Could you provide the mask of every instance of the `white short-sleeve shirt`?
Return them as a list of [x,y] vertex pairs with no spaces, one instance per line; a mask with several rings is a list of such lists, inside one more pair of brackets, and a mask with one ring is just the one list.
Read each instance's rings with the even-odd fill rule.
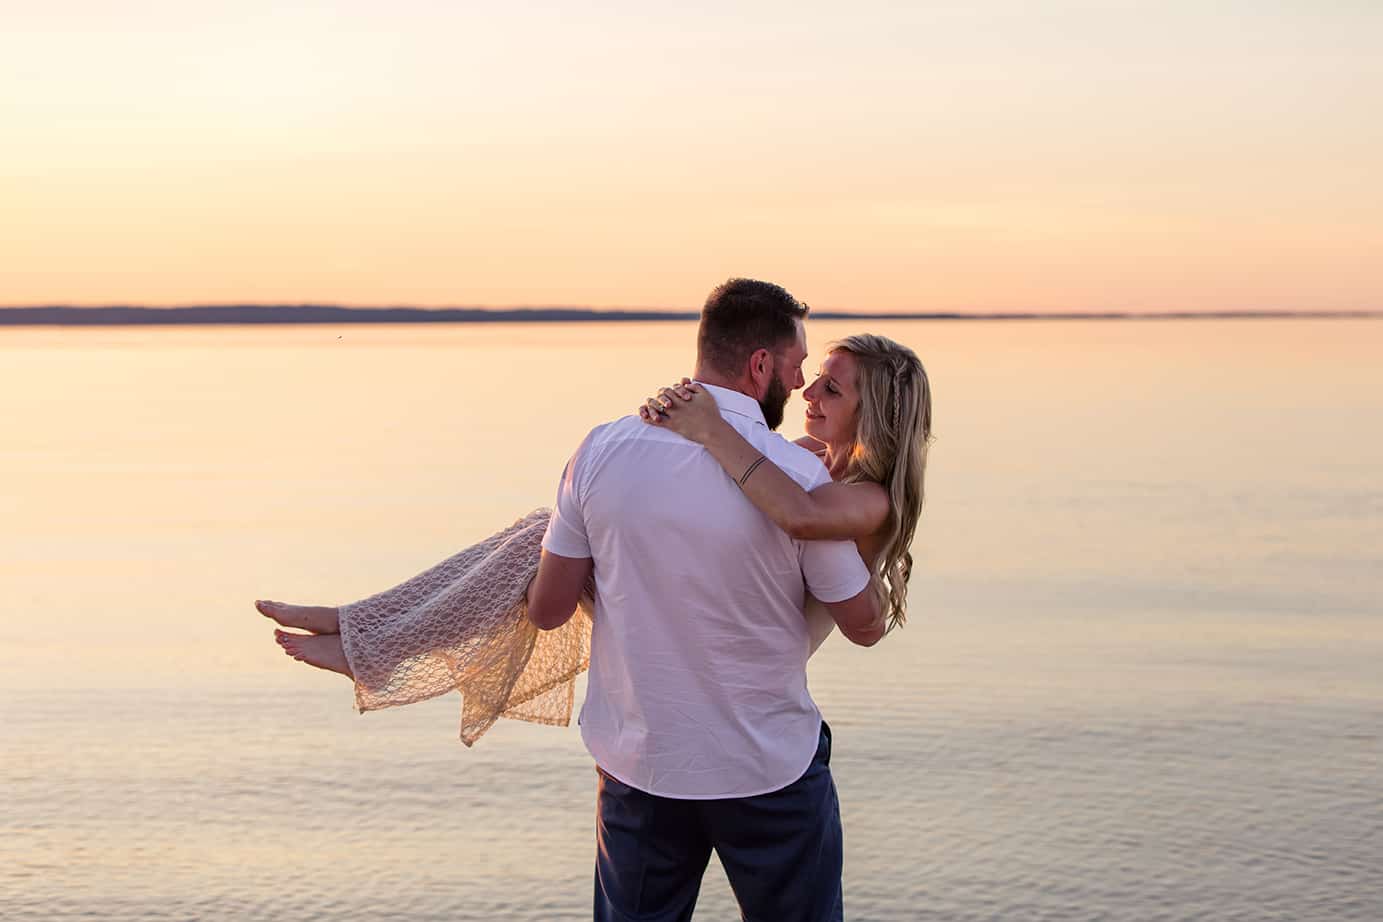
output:
[[[807,769],[817,746],[821,716],[807,689],[805,668],[811,645],[803,609],[807,592],[828,603],[852,598],[868,585],[869,573],[851,541],[796,541],[770,522],[703,447],[631,415],[595,428],[567,464],[543,547],[559,556],[594,558],[595,616],[587,694],[579,718],[583,740],[599,766],[624,783],[651,794],[688,800],[752,796],[790,785]],[[819,458],[768,429],[757,402],[745,394],[706,384],[729,424],[808,491],[831,480]]]

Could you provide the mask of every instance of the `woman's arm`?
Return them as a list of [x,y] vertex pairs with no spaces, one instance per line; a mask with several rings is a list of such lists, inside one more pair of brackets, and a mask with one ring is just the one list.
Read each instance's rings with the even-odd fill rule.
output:
[[703,445],[739,485],[752,502],[790,536],[800,539],[861,539],[880,530],[890,515],[887,493],[876,483],[826,484],[808,493],[784,471],[766,459],[745,476],[762,455],[721,416],[711,395],[692,383],[675,389],[664,389],[664,400],[652,399],[639,411],[645,422],[667,428]]

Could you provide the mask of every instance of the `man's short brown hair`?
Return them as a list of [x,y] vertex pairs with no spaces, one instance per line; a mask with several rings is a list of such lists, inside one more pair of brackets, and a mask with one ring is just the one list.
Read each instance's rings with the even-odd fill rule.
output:
[[710,293],[702,310],[698,334],[698,361],[728,376],[741,375],[750,356],[761,347],[775,352],[796,341],[796,321],[806,316],[809,308],[780,286],[759,280],[732,278],[718,286]]

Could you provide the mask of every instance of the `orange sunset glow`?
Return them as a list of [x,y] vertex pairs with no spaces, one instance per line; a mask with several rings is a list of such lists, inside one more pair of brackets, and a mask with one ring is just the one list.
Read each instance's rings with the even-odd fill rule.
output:
[[818,308],[866,310],[1363,310],[1383,306],[1383,185],[1377,177],[1383,158],[1383,6],[1371,3],[1028,2],[603,4],[305,3],[192,4],[141,0],[13,5],[0,35],[0,306],[332,302],[337,305],[695,307],[711,285],[732,273],[775,279]]

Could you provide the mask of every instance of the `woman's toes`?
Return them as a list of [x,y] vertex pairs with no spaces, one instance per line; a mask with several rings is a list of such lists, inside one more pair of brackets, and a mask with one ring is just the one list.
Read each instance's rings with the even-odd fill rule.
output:
[[271,618],[284,627],[296,628],[308,631],[314,634],[335,633],[339,630],[335,609],[329,607],[296,605],[268,600],[258,600],[255,607],[265,616]]
[[270,600],[262,600],[256,603],[256,608],[265,616],[274,620],[282,626],[293,627],[300,627],[298,615],[303,607]]

